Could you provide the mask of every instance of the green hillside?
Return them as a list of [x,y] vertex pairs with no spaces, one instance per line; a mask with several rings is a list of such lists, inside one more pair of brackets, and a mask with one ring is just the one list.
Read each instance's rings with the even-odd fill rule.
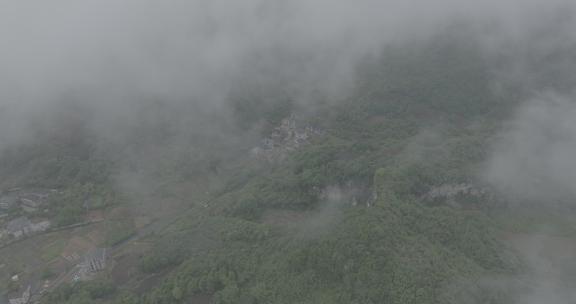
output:
[[[520,262],[501,239],[504,204],[490,195],[461,195],[454,199],[440,196],[429,199],[434,190],[449,185],[471,185],[482,189],[478,174],[504,118],[509,116],[520,95],[520,91],[494,92],[491,81],[496,63],[482,54],[472,38],[452,34],[389,49],[379,59],[371,59],[360,69],[358,84],[353,92],[339,100],[320,100],[307,108],[281,93],[240,94],[234,102],[234,122],[222,129],[235,130],[236,144],[226,138],[214,137],[197,129],[179,142],[198,142],[201,148],[190,152],[170,141],[170,131],[162,132],[163,125],[136,128],[136,135],[151,127],[156,133],[146,133],[147,138],[127,143],[119,154],[114,146],[100,146],[102,142],[88,140],[72,145],[38,144],[27,149],[27,153],[8,154],[0,164],[5,168],[5,184],[25,180],[35,186],[57,187],[64,190],[63,198],[51,211],[62,224],[74,223],[83,211],[77,204],[81,195],[100,198],[94,209],[107,210],[116,206],[139,206],[131,198],[122,196],[115,185],[118,172],[126,168],[138,173],[140,167],[155,183],[148,189],[153,199],[159,201],[174,199],[182,202],[173,219],[161,230],[144,237],[153,247],[138,257],[137,271],[139,278],[158,278],[152,286],[122,285],[105,276],[95,281],[62,286],[43,298],[44,303],[130,303],[157,304],[180,303],[302,303],[413,304],[432,303],[508,303],[510,294],[484,285],[485,278],[511,275],[521,271]],[[268,137],[290,114],[297,118],[297,123],[316,131],[305,143],[287,151],[281,159],[267,160],[251,155],[250,148],[259,145],[258,137]],[[136,157],[147,142],[167,148],[154,157]],[[184,194],[174,189],[185,183],[193,194]]]

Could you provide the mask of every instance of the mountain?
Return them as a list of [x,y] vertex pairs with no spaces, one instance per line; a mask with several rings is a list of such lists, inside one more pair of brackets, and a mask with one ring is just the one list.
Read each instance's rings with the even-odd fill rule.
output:
[[[505,56],[490,53],[467,31],[450,30],[433,38],[397,45],[360,65],[355,89],[333,100],[319,99],[303,105],[280,86],[250,84],[235,93],[225,120],[210,112],[192,123],[185,119],[189,112],[176,105],[151,100],[139,113],[140,120],[115,138],[103,137],[88,127],[91,120],[83,109],[71,110],[52,128],[41,128],[30,142],[5,150],[0,161],[2,189],[25,188],[53,189],[44,209],[27,214],[18,208],[6,211],[8,217],[49,218],[56,229],[15,243],[24,251],[39,243],[44,262],[30,267],[11,264],[5,275],[19,273],[36,283],[46,281],[49,286],[41,303],[253,303],[419,303],[514,303],[532,279],[524,277],[532,268],[510,238],[517,239],[518,233],[535,233],[521,224],[528,218],[551,226],[552,234],[574,237],[574,223],[568,221],[569,207],[544,215],[540,206],[515,209],[512,199],[482,175],[505,128],[528,93],[522,86],[499,77],[513,60],[501,62]],[[90,280],[68,280],[74,265],[57,268],[63,248],[71,248],[69,237],[83,237],[87,247],[107,247],[109,254],[107,265]],[[15,293],[22,283],[10,280],[2,288]],[[6,252],[0,252],[3,261],[11,261]],[[38,261],[38,257],[23,257],[23,261]]]

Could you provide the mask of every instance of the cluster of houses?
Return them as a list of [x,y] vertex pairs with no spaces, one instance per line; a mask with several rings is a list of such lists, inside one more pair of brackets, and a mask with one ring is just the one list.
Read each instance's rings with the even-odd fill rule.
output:
[[34,189],[14,188],[12,189],[0,191],[0,218],[2,218],[3,229],[0,229],[0,239],[9,240],[20,239],[35,234],[43,232],[49,229],[51,225],[50,221],[46,220],[38,221],[32,221],[26,216],[22,216],[15,218],[11,218],[16,214],[22,214],[22,210],[26,213],[34,213],[38,211],[48,202],[51,195],[55,194],[58,190],[44,189]]
[[28,217],[23,216],[17,218],[10,221],[6,224],[4,229],[0,235],[11,237],[13,239],[19,239],[35,234],[43,232],[49,229],[51,225],[50,221],[46,220],[35,222],[31,221]]
[[[107,249],[96,246],[102,242],[102,233],[90,233],[83,237],[76,236],[69,240],[58,258],[50,262],[48,267],[60,275],[53,280],[48,280],[39,285],[34,282],[25,289],[11,295],[9,299],[5,298],[9,304],[22,304],[35,303],[42,294],[65,282],[87,281],[92,279],[100,273],[110,267],[108,260],[109,253]],[[48,220],[37,220],[39,214],[35,212],[44,208],[56,190],[11,189],[6,191],[0,191],[0,242],[8,243],[50,230],[52,223]],[[88,221],[97,222],[103,219],[101,212],[94,211],[88,214]],[[19,280],[17,275],[15,280]],[[1,298],[0,303],[4,303]]]
[[280,125],[274,129],[270,136],[262,140],[261,145],[252,149],[252,155],[270,161],[283,160],[287,153],[295,150],[309,141],[311,137],[320,133],[318,130],[310,126],[300,127],[295,114],[281,120]]
[[34,212],[38,211],[43,204],[47,203],[50,196],[57,192],[57,190],[51,189],[29,189],[15,188],[0,192],[0,210],[8,210],[14,208],[20,208],[26,212]]

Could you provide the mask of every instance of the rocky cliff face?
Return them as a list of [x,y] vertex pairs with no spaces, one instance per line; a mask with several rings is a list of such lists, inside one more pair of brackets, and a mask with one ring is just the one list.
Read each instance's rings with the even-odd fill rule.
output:
[[424,200],[430,202],[444,202],[452,206],[459,206],[468,202],[479,200],[488,200],[493,198],[492,192],[488,189],[473,184],[462,183],[458,184],[444,184],[433,188],[424,196]]

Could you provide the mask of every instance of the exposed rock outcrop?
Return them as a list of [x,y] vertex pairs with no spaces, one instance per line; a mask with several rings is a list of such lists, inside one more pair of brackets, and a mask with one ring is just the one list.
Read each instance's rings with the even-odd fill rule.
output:
[[430,202],[437,202],[441,201],[453,206],[458,206],[467,201],[476,200],[474,201],[483,200],[487,200],[492,198],[492,193],[487,188],[483,188],[472,184],[462,183],[457,184],[444,184],[433,188],[424,196],[423,200]]

